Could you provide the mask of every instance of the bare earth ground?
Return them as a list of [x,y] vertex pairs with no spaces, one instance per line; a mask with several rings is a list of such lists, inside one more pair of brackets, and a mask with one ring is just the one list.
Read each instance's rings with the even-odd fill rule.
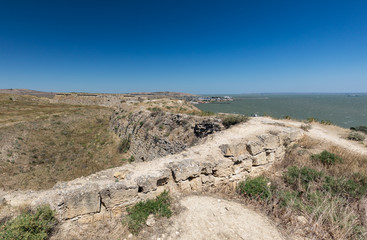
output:
[[272,225],[268,219],[252,210],[247,209],[244,205],[235,202],[229,201],[214,197],[206,196],[188,196],[180,200],[180,204],[183,208],[182,212],[170,220],[172,224],[163,231],[150,237],[142,235],[140,239],[173,239],[188,240],[192,239],[201,240],[211,239],[256,240],[284,239],[276,227]]

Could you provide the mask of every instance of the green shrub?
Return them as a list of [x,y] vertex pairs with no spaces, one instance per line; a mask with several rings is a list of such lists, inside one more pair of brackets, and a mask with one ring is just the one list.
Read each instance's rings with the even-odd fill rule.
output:
[[222,124],[227,128],[231,127],[229,126],[235,125],[239,123],[248,121],[248,117],[241,115],[226,115],[222,120]]
[[284,117],[283,115],[283,119],[289,120],[292,119],[289,115],[285,115]]
[[145,223],[149,215],[153,214],[157,217],[171,217],[172,213],[170,208],[171,202],[168,192],[166,190],[154,199],[149,199],[145,201],[140,202],[131,208],[126,209],[128,213],[127,220],[128,228],[132,233],[137,234]]
[[132,155],[128,158],[128,162],[131,163],[135,161],[135,159],[133,155]]
[[119,153],[124,153],[128,152],[128,151],[130,148],[131,141],[130,138],[130,134],[128,138],[126,138],[122,139],[118,146],[118,149]]
[[361,134],[357,132],[351,132],[348,137],[349,140],[360,141],[364,141],[365,139],[365,137]]
[[201,112],[195,111],[193,111],[189,113],[190,115],[203,116],[211,116],[215,115],[215,113],[210,111],[199,111]]
[[246,179],[246,180],[239,183],[237,190],[239,194],[247,196],[254,199],[260,198],[263,199],[267,199],[271,197],[271,193],[270,189],[268,185],[269,181],[265,178],[261,176],[253,178]]
[[329,120],[321,120],[321,122],[320,123],[324,125],[332,125],[332,122]]
[[336,163],[340,163],[344,161],[338,156],[325,150],[318,154],[311,155],[311,159],[319,161],[324,165],[327,166],[335,165]]
[[367,134],[367,127],[365,126],[360,126],[358,127],[351,127],[350,129],[355,131],[359,131],[364,133]]
[[311,123],[314,122],[318,122],[318,120],[316,118],[312,117],[308,118],[307,117],[307,122]]
[[284,180],[289,184],[295,187],[298,187],[299,182],[304,188],[308,188],[309,184],[309,183],[314,182],[320,181],[324,175],[322,171],[318,171],[307,167],[299,168],[295,166],[292,166],[288,168],[287,172],[284,173]]
[[355,175],[351,178],[335,178],[330,176],[326,176],[325,178],[325,182],[323,186],[324,190],[331,193],[335,195],[338,195],[347,198],[351,197],[356,198],[361,198],[361,197],[366,195],[367,189],[367,179],[358,175]]
[[55,226],[56,222],[53,211],[51,210],[49,206],[44,205],[37,208],[36,212],[25,212],[16,218],[6,223],[2,226],[0,226],[0,239],[9,240],[17,239],[34,240],[40,240],[47,239],[53,227]]
[[300,128],[305,131],[307,132],[311,129],[311,125],[309,124],[302,124]]

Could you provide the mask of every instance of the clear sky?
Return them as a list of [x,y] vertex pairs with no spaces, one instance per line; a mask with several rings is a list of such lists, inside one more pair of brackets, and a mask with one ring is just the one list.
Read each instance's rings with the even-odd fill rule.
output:
[[197,93],[312,92],[367,92],[367,1],[310,0],[272,1],[226,1],[132,0],[109,1],[81,0],[0,0],[0,88],[26,88],[49,91],[119,92],[156,91],[175,91]]

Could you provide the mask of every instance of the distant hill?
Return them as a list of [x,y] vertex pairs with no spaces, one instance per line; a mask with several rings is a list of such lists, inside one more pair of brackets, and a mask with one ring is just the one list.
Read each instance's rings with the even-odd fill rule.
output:
[[46,92],[33,90],[27,89],[0,89],[0,94],[8,94],[25,95],[30,95],[40,97],[52,98],[54,97],[56,93],[54,92]]
[[141,92],[129,93],[132,95],[145,95],[158,96],[162,96],[179,97],[189,97],[198,96],[196,95],[187,93],[175,92],[163,91],[165,92]]

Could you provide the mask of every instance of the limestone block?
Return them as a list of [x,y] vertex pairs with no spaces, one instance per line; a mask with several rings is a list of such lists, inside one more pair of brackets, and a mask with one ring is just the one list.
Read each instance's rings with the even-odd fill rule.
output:
[[264,147],[264,143],[262,141],[258,140],[256,141],[251,141],[247,143],[247,149],[250,154],[253,155],[253,156],[258,154],[263,151]]
[[95,184],[91,185],[87,185],[73,190],[69,192],[64,196],[63,207],[63,215],[62,217],[64,220],[73,218],[82,215],[92,213],[96,213],[100,211],[100,198],[98,185]]
[[220,145],[219,148],[220,148],[222,152],[224,157],[233,157],[234,155],[234,154],[231,150],[229,145],[227,144],[222,144],[224,145]]
[[232,170],[233,162],[229,160],[223,160],[219,161],[217,166],[215,167],[214,174],[215,177],[227,177],[231,175],[232,175]]
[[252,162],[253,162],[252,158],[247,158],[245,159],[241,162],[241,163],[233,165],[232,167],[233,171],[233,174],[238,174],[245,171],[247,172],[251,171],[252,167]]
[[185,180],[191,177],[198,177],[200,174],[202,169],[201,166],[200,162],[190,159],[186,159],[179,162],[170,163],[168,167],[173,171],[175,181],[177,182]]
[[275,153],[274,152],[270,152],[265,154],[268,155],[266,157],[268,162],[274,162],[275,160]]
[[283,146],[278,148],[277,148],[275,152],[275,158],[276,160],[280,160],[284,159],[285,154],[285,150]]
[[180,189],[182,192],[190,192],[191,190],[190,182],[187,180],[186,181],[182,181],[179,183]]
[[266,149],[275,149],[280,145],[278,136],[273,135],[269,134],[266,134],[259,137],[263,140],[265,150]]
[[168,181],[168,179],[170,176],[171,172],[167,169],[164,169],[160,170],[152,171],[145,175],[140,176],[136,179],[137,185],[138,185],[141,192],[147,193],[147,192],[156,190],[158,185],[161,185]]
[[135,184],[135,186],[128,186],[124,183],[122,182],[118,182],[114,184],[109,186],[108,186],[100,192],[101,202],[103,203],[106,208],[112,208],[115,206],[120,205],[124,205],[124,204],[128,205],[132,202],[135,202],[137,197],[138,192],[138,188]]
[[198,178],[195,178],[190,181],[189,180],[190,186],[192,191],[199,192],[201,192],[203,188],[202,183],[201,177],[196,177]]
[[262,152],[260,153],[255,156],[253,156],[253,160],[252,165],[255,166],[263,165],[267,163],[266,152]]
[[214,176],[210,175],[205,175],[201,176],[202,185],[203,184],[210,184],[214,182]]
[[199,165],[201,165],[201,173],[204,174],[212,174],[215,167],[215,164],[212,162],[203,162]]

